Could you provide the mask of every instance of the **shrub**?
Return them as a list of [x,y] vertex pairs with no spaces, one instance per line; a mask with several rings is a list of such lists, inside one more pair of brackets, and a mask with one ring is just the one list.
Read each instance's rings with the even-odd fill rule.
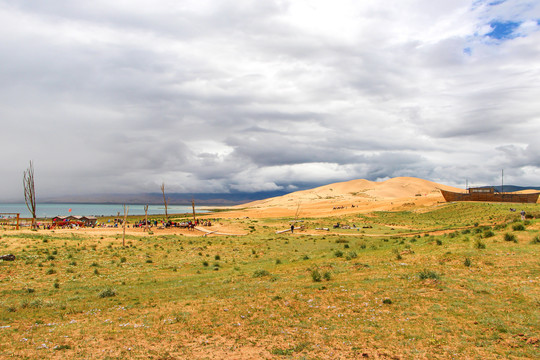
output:
[[320,282],[322,278],[322,277],[320,273],[317,269],[313,270],[312,269],[311,274],[312,280],[315,282]]
[[281,259],[276,259],[275,262],[276,266],[277,265],[282,263]]
[[513,225],[513,227],[512,227],[514,231],[524,231],[525,229],[524,225],[522,224],[515,224],[517,225]]
[[517,243],[517,239],[515,235],[514,234],[506,233],[505,232],[504,239],[506,241],[512,241],[516,243]]
[[343,252],[339,250],[335,251],[334,255],[336,256],[334,257],[343,257]]
[[469,267],[470,267],[472,263],[471,264],[471,260],[467,257],[468,258],[465,258],[464,262],[464,266]]
[[203,263],[203,266],[208,267],[209,265],[208,261],[203,261],[202,265]]
[[442,240],[438,239],[436,239],[436,245],[442,245],[443,244]]
[[215,255],[214,259],[215,257],[215,260],[220,260],[220,255]]
[[424,280],[429,279],[437,280],[441,277],[436,272],[429,270],[425,269],[418,273],[420,280]]
[[331,280],[331,273],[328,271],[326,271],[323,275],[324,280],[328,281]]
[[121,263],[125,263],[127,261],[126,257],[122,257],[120,260]]
[[254,272],[253,277],[261,277],[268,276],[271,274],[266,270],[259,269]]
[[538,235],[531,240],[531,244],[540,244],[540,238]]
[[486,247],[485,243],[483,242],[479,239],[477,239],[475,243],[475,248],[480,249],[485,249]]
[[101,290],[98,296],[101,298],[112,297],[116,296],[116,289],[108,288]]
[[48,275],[55,274],[56,272],[57,271],[53,269],[49,269],[46,273]]
[[383,300],[383,304],[392,304],[392,300],[387,298]]
[[495,235],[493,231],[491,230],[487,230],[483,233],[483,237],[486,238],[493,237]]
[[358,257],[357,253],[354,251],[350,251],[347,256],[347,260],[349,260],[354,259]]

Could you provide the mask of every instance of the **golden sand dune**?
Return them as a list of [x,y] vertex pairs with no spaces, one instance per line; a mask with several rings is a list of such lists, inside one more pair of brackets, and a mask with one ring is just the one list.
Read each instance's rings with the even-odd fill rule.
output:
[[[401,210],[406,208],[430,206],[444,201],[439,189],[443,189],[451,191],[462,191],[456,188],[413,177],[398,177],[380,182],[375,182],[362,179],[331,184],[308,190],[299,191],[282,196],[267,199],[241,205],[236,208],[244,208],[243,215],[253,217],[267,217],[294,216],[298,211],[303,216],[327,216],[347,213],[366,212],[381,210]],[[234,216],[240,215],[235,212]]]

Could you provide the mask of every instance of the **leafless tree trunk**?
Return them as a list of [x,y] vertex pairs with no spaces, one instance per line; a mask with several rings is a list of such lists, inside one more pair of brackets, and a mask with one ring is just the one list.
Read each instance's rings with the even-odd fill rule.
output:
[[301,202],[300,200],[297,204],[297,207],[295,215],[295,221],[298,221],[298,218],[300,214],[300,210]]
[[193,218],[193,222],[195,225],[196,219],[195,205],[194,198],[192,198],[192,202]]
[[168,202],[165,195],[165,184],[166,183],[162,182],[161,189],[163,197],[163,199],[165,210],[166,222],[168,222],[168,215],[167,210]]
[[28,169],[24,171],[23,178],[23,184],[25,201],[26,205],[30,212],[32,216],[32,228],[35,228],[37,224],[36,219],[36,198],[35,194],[34,173],[33,162],[31,161]]
[[126,206],[124,203],[123,207],[124,211],[123,228],[123,245],[125,248],[125,231],[127,222],[127,218],[129,209],[129,206]]
[[149,205],[148,207],[148,205],[144,205],[145,217],[145,224],[144,231],[148,231],[148,217],[147,214]]

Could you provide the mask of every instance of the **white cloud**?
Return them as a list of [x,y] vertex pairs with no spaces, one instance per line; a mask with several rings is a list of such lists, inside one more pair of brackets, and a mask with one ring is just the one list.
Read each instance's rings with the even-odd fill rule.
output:
[[[465,176],[488,182],[496,168],[505,167],[518,183],[537,182],[538,164],[533,155],[512,159],[499,149],[515,147],[537,155],[534,145],[540,132],[540,25],[540,6],[535,1],[509,0],[493,6],[487,1],[306,1],[120,1],[115,3],[72,1],[17,2],[0,0],[0,116],[2,135],[0,152],[13,154],[4,166],[0,199],[21,196],[20,179],[29,159],[34,159],[40,192],[53,195],[69,192],[153,192],[165,178],[174,191],[196,192],[247,191],[290,189],[361,177],[371,179],[403,175],[423,177],[448,183],[459,183]],[[520,23],[514,38],[498,40],[487,37],[493,21]]]

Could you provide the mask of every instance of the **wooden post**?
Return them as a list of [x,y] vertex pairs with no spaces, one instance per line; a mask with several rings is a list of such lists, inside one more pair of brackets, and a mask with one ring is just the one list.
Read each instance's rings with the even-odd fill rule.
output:
[[19,230],[20,216],[20,215],[18,212],[16,215],[16,230]]
[[195,205],[194,198],[192,198],[192,203],[193,217],[194,225],[196,220]]
[[123,245],[125,248],[125,231],[127,220],[128,213],[129,209],[129,206],[126,206],[124,203],[123,207],[124,209],[124,213],[123,230]]
[[148,205],[146,205],[144,206],[145,214],[145,226],[144,231],[148,231],[148,224],[147,215],[148,209]]

